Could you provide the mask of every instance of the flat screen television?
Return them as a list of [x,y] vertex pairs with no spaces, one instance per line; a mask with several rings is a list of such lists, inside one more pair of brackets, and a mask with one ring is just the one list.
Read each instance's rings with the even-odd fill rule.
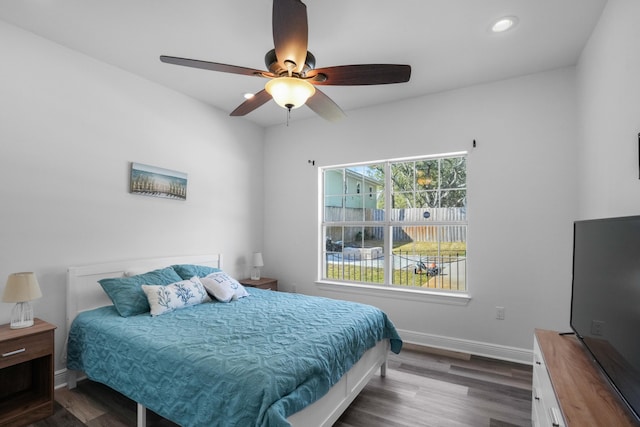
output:
[[573,271],[570,325],[577,336],[591,354],[612,385],[638,420],[640,420],[640,216],[578,221],[574,223]]

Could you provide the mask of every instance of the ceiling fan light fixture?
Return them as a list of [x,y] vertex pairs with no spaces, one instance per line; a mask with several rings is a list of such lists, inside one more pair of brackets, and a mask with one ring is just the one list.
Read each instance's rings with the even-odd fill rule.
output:
[[518,22],[518,18],[514,16],[507,16],[499,19],[495,22],[491,28],[492,32],[497,33],[501,33],[509,30],[513,28]]
[[294,109],[304,105],[309,98],[314,95],[315,89],[313,85],[306,81],[295,77],[279,77],[273,79],[266,83],[265,89],[273,98],[277,104],[286,109]]

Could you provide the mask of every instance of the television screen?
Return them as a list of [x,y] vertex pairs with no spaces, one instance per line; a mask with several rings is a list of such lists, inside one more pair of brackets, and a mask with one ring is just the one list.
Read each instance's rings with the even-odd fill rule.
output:
[[574,242],[571,314],[571,327],[589,351],[636,417],[640,420],[640,216],[581,221],[574,222]]

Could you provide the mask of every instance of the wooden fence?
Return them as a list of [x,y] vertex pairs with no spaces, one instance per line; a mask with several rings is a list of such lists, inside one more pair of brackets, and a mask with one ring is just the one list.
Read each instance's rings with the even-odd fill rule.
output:
[[[428,241],[437,241],[440,232],[440,242],[457,242],[466,241],[466,225],[431,225],[434,221],[441,222],[449,222],[466,221],[466,208],[410,208],[408,209],[392,209],[393,235],[393,242]],[[366,209],[325,207],[325,222],[341,222],[384,221],[384,210],[378,209]],[[363,238],[361,227],[345,227],[343,232],[342,228],[327,231],[327,238],[333,241],[356,242]],[[383,240],[384,227],[377,227],[373,224],[364,229],[364,239]],[[411,223],[412,225],[402,226],[403,223]],[[424,225],[415,225],[415,223],[424,223]]]

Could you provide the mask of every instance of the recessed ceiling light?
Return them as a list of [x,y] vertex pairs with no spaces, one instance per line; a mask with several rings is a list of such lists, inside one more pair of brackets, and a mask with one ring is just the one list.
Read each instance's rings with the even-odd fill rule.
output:
[[499,33],[504,32],[512,28],[516,25],[518,21],[517,17],[513,16],[508,16],[499,19],[492,25],[491,30],[495,33]]
[[242,96],[246,99],[250,99],[254,97],[254,94],[252,93],[246,93]]

